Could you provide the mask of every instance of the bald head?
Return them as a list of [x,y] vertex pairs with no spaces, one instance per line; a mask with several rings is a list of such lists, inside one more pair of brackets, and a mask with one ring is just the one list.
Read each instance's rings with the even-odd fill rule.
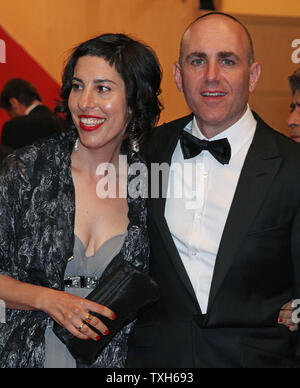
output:
[[251,40],[243,25],[230,16],[213,13],[199,18],[188,27],[182,38],[180,63],[175,63],[173,69],[175,81],[179,91],[183,92],[187,103],[196,118],[199,127],[204,135],[210,138],[223,131],[238,121],[246,111],[249,95],[256,89],[261,73],[261,65],[254,61]]
[[228,14],[220,12],[212,12],[203,15],[199,17],[188,26],[184,33],[181,42],[180,49],[179,61],[182,65],[184,44],[193,30],[194,27],[203,21],[210,20],[214,21],[214,23],[220,23],[222,20],[229,23],[235,23],[240,27],[241,31],[248,43],[248,62],[250,67],[254,63],[255,59],[253,42],[250,34],[248,30],[239,20],[232,16]]

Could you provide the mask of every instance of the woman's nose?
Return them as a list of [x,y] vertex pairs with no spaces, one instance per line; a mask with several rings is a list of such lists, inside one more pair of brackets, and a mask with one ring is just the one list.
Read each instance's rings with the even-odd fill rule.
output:
[[84,111],[95,107],[95,100],[92,91],[85,89],[82,93],[79,100],[79,108]]

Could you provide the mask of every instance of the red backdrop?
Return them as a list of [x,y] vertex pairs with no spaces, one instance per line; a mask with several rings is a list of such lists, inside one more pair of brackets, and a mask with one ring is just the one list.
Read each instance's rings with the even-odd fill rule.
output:
[[[56,105],[55,99],[57,99],[59,94],[59,86],[57,83],[22,47],[0,26],[0,50],[0,92],[5,84],[10,78],[22,78],[32,83],[37,89],[43,100],[44,104],[53,110]],[[0,137],[1,135],[1,131],[3,124],[10,118],[3,109],[0,109]],[[6,57],[6,62],[2,63],[4,57]],[[3,51],[5,47],[5,54]]]

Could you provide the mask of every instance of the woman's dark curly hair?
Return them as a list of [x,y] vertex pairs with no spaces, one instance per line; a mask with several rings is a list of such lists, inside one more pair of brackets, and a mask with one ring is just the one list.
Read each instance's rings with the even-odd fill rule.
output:
[[60,103],[55,111],[66,114],[66,119],[75,129],[68,106],[68,101],[71,91],[75,66],[79,58],[85,56],[96,56],[105,59],[110,65],[115,67],[125,84],[127,104],[130,112],[130,120],[126,130],[128,147],[130,151],[136,151],[141,145],[143,140],[147,134],[157,123],[159,119],[162,106],[158,98],[161,92],[160,86],[162,75],[159,63],[155,54],[151,48],[123,34],[103,34],[93,39],[86,41],[74,49],[65,67],[62,80],[62,87],[60,95],[61,99]]

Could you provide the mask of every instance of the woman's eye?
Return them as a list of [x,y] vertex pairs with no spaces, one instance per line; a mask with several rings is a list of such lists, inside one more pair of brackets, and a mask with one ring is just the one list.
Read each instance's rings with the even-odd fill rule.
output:
[[98,88],[97,88],[100,93],[104,93],[105,92],[110,91],[110,88],[106,86],[102,85],[99,85]]
[[81,89],[81,85],[76,83],[73,83],[72,86],[72,90],[75,91],[80,90]]

